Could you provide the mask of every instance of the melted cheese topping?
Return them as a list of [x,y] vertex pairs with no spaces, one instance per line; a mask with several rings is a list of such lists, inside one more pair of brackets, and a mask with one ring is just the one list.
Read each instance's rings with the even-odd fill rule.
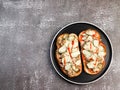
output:
[[96,52],[97,48],[91,43],[91,50],[92,52]]
[[95,61],[90,61],[92,62],[87,63],[87,67],[93,69],[94,67]]
[[71,41],[74,40],[75,37],[71,35],[71,37],[70,35],[68,39]]
[[79,69],[73,65],[72,68],[76,73]]
[[82,40],[86,40],[87,38],[85,35],[82,39]]
[[76,65],[80,65],[81,64],[81,60],[77,60],[75,63]]
[[86,50],[83,50],[82,52],[85,56],[88,60],[91,56],[92,54],[92,53]]
[[72,52],[77,52],[78,50],[78,48],[74,48],[73,47]]
[[80,52],[78,46],[79,48],[78,43],[78,41],[75,35],[73,34],[69,34],[69,36],[64,40],[66,40],[63,46],[59,48],[58,52],[62,54],[62,58],[61,61],[64,66],[65,70],[69,71],[70,70],[74,70],[76,73],[79,69],[80,68],[75,66],[77,65],[80,66],[81,64],[81,58],[78,59],[80,60],[75,60],[75,62],[72,61],[74,61],[73,58],[76,59],[74,58],[78,58],[79,55],[80,57]]
[[91,36],[95,34],[95,31],[89,30],[88,31],[87,29],[86,34],[91,35]]
[[71,41],[66,41],[66,43],[64,44],[67,48],[68,46],[70,42]]
[[90,50],[90,42],[86,42],[84,46],[82,47],[86,50]]
[[71,67],[71,65],[69,63],[65,65],[65,70],[69,70]]
[[88,41],[92,41],[93,40],[92,36],[87,36],[89,37],[85,40]]
[[99,46],[99,51],[103,51],[104,53],[104,48],[101,46]]
[[[100,67],[99,63],[100,63],[101,63],[101,65],[104,59],[104,55],[105,57],[106,53],[104,49],[104,47],[99,44],[99,40],[93,38],[93,35],[95,35],[95,31],[91,30],[87,30],[85,34],[84,32],[84,35],[81,36],[83,36],[82,39],[83,41],[80,43],[84,46],[82,46],[83,48],[82,52],[86,58],[87,66],[88,68],[93,69],[94,73],[95,72],[100,70],[99,66]],[[99,60],[99,61],[98,63],[98,59],[100,58],[103,60]],[[93,59],[92,60],[92,61],[89,60]],[[83,42],[85,43],[82,43]],[[102,69],[102,66],[101,67]]]
[[96,60],[98,56],[96,55],[98,54],[92,54],[91,58],[94,60]]
[[73,57],[78,57],[76,56],[80,55],[80,52],[78,51],[71,53],[72,58]]
[[69,51],[65,52],[63,56],[69,56],[69,52],[67,52]]
[[106,53],[104,52],[100,52],[97,54],[101,57],[104,57]]
[[67,49],[65,45],[60,48],[59,49],[59,53],[64,53]]
[[99,45],[99,41],[98,40],[94,40],[94,42],[93,40],[94,46],[98,47]]
[[71,62],[71,60],[70,56],[66,56],[65,58],[66,62]]

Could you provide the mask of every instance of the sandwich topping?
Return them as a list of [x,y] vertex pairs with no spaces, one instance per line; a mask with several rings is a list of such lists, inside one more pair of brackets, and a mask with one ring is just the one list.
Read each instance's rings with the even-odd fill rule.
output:
[[[62,42],[59,42],[62,44],[60,48],[58,50],[59,54],[60,52],[61,58],[61,62],[65,70],[69,72],[67,73],[71,73],[78,72],[80,69],[81,65],[81,61],[79,48],[78,43],[78,37],[77,39],[76,35],[72,34],[68,34],[65,38],[64,37],[62,41],[61,39]],[[64,39],[66,41],[63,41]]]
[[80,43],[81,41],[82,52],[83,56],[82,54],[83,59],[86,59],[82,61],[85,62],[86,65],[88,69],[93,71],[94,72],[99,72],[102,68],[103,67],[105,62],[104,59],[104,58],[106,54],[105,46],[101,41],[99,38],[98,33],[97,35],[96,31],[92,30],[89,30],[82,32],[80,38],[79,36]]

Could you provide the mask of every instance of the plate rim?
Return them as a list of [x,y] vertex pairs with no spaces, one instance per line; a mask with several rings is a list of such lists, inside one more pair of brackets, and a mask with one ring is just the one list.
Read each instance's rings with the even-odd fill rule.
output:
[[[81,85],[90,84],[95,82],[101,79],[102,78],[104,77],[102,76],[105,76],[107,72],[108,72],[111,66],[111,64],[113,60],[113,55],[114,51],[113,50],[113,46],[111,40],[104,30],[102,29],[97,25],[90,22],[84,21],[76,21],[78,22],[73,22],[65,25],[60,29],[57,31],[53,37],[50,47],[50,57],[52,65],[59,76],[60,76],[65,80],[71,83]],[[58,34],[65,28],[71,25],[75,24],[79,23],[77,24],[82,23],[84,23],[92,25],[100,29],[106,36],[109,41],[109,42],[111,46],[111,60],[109,65],[107,69],[101,76],[94,80],[89,82],[81,83],[80,83],[73,81],[70,80],[65,77],[59,72],[54,64],[52,56],[52,47],[55,40]]]

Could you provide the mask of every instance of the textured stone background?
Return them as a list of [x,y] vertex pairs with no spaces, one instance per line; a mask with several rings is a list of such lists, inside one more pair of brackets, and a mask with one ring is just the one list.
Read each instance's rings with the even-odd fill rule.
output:
[[[120,55],[120,27],[120,0],[0,0],[0,90],[119,90],[120,88],[120,59],[119,61]],[[111,40],[113,45],[114,50],[114,54],[113,61],[111,67],[106,75],[101,79],[95,83],[87,85],[77,85],[71,84],[67,82],[60,77],[58,75],[55,71],[51,64],[49,54],[49,50],[51,41],[53,37],[58,30],[65,25],[75,21],[85,21],[93,23],[97,25],[103,29],[107,33]]]

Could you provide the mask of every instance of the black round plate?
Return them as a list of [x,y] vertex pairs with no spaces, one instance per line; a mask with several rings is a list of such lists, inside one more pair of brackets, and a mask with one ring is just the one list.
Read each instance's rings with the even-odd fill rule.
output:
[[[56,35],[54,37],[51,44],[50,51],[50,55],[51,61],[53,65],[53,66],[58,74],[63,78],[68,81],[75,84],[86,84],[94,82],[101,78],[105,73],[108,69],[110,65],[112,58],[112,47],[109,39],[107,35],[99,28],[95,25],[88,23],[84,23],[77,22],[67,25],[58,31]],[[64,33],[74,33],[78,35],[80,35],[78,34],[84,30],[88,30],[86,29],[92,29],[96,30],[100,33],[103,43],[106,45],[107,53],[105,60],[106,64],[105,68],[98,74],[96,75],[90,75],[84,72],[84,69],[82,72],[79,76],[72,78],[70,78],[62,72],[58,64],[55,56],[56,48],[56,40],[57,36],[58,36]]]

